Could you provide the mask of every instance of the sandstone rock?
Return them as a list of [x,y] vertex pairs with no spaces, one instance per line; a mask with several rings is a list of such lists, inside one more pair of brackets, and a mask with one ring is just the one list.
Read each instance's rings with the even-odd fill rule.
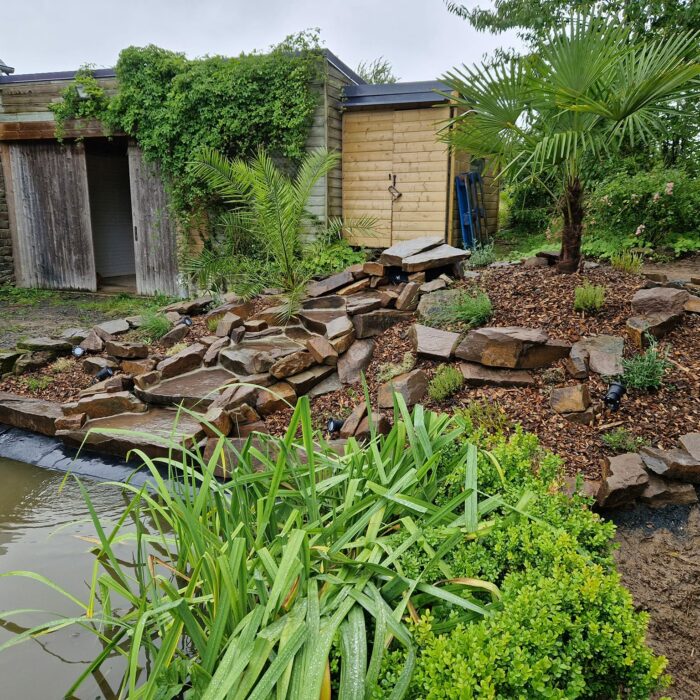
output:
[[314,398],[320,396],[340,390],[342,386],[337,372],[334,372],[314,386],[310,388],[307,393],[310,398]]
[[443,360],[448,360],[453,356],[460,339],[460,335],[458,334],[418,324],[414,324],[411,328],[409,334],[415,352],[420,356],[428,357],[432,359]]
[[388,309],[381,309],[368,313],[355,315],[352,321],[358,338],[365,338],[374,337],[380,335],[396,324],[412,318],[411,312]]
[[145,389],[160,382],[161,378],[160,372],[156,370],[153,370],[134,376],[134,384],[140,389]]
[[104,342],[95,330],[91,330],[78,346],[87,352],[102,352],[104,348]]
[[210,367],[217,364],[220,351],[225,348],[229,347],[231,340],[227,337],[221,337],[209,345],[203,357],[203,365],[206,367]]
[[64,416],[62,415],[55,420],[55,431],[63,431],[78,430],[83,426],[87,419],[87,417],[84,413],[68,416]]
[[302,303],[302,308],[308,310],[317,310],[321,309],[326,310],[332,309],[345,310],[348,300],[344,297],[337,295],[329,295],[321,297],[305,299]]
[[624,340],[620,336],[600,335],[582,339],[572,346],[571,355],[587,359],[590,371],[609,377],[619,376],[623,373],[622,359],[624,348]]
[[202,313],[210,306],[213,301],[212,297],[208,295],[202,295],[204,296],[189,300],[181,300],[164,307],[163,312],[175,312],[182,315],[197,315]]
[[195,343],[172,356],[160,362],[157,367],[163,379],[165,379],[188,372],[198,367],[202,364],[202,360],[207,348],[199,343]]
[[180,314],[174,311],[170,311],[163,314],[168,321],[173,325],[178,323],[182,317]]
[[335,371],[333,367],[322,365],[317,365],[300,373],[287,377],[285,381],[294,389],[297,396],[301,396],[306,394],[315,386]]
[[56,430],[54,421],[63,415],[60,406],[54,402],[20,396],[0,391],[0,424],[4,424],[49,436],[53,436]]
[[368,276],[368,274],[364,270],[364,263],[356,263],[347,268],[347,269],[352,275],[354,279],[358,280]]
[[663,479],[650,473],[648,484],[640,496],[640,501],[651,507],[656,508],[664,507],[668,505],[688,505],[698,503],[698,498],[694,485]]
[[397,292],[390,290],[383,290],[378,292],[380,300],[380,304],[381,308],[387,308],[395,306],[395,302],[398,298],[399,294]]
[[370,441],[373,431],[375,435],[387,435],[391,429],[391,425],[389,419],[381,413],[373,412],[370,420],[369,416],[365,416],[361,421],[355,433],[355,438],[362,443]]
[[692,483],[700,483],[700,461],[684,450],[680,449],[663,450],[651,447],[641,447],[640,454],[646,468],[658,476],[670,479],[680,480]]
[[437,278],[429,282],[423,283],[420,287],[420,293],[425,294],[430,293],[444,289],[448,286],[444,279]]
[[224,338],[229,337],[233,329],[243,325],[243,320],[237,315],[228,311],[219,321],[217,325],[216,332],[217,337]]
[[346,353],[339,357],[337,364],[338,373],[341,383],[346,384],[352,384],[360,381],[361,373],[366,370],[371,361],[374,350],[375,344],[374,340],[358,340],[350,346]]
[[656,339],[660,339],[673,329],[681,320],[682,316],[678,314],[660,313],[654,313],[648,315],[631,317],[627,320],[626,327],[627,334],[634,345],[639,348],[642,349],[648,345],[647,333]]
[[438,246],[444,243],[444,236],[430,236],[410,240],[402,241],[384,250],[380,257],[379,262],[386,266],[401,266],[405,258],[409,258],[422,252]]
[[566,356],[570,350],[570,346],[560,341],[549,341],[547,334],[543,330],[517,327],[487,327],[470,331],[454,353],[458,358],[488,366],[516,369],[532,369],[545,367]]
[[408,282],[395,302],[396,309],[403,311],[413,311],[417,309],[420,297],[420,284],[417,282]]
[[160,344],[167,348],[172,347],[183,341],[190,331],[190,327],[184,324],[176,325],[158,341]]
[[316,336],[306,341],[306,348],[318,364],[324,364],[332,366],[337,365],[338,359],[338,353],[327,339],[320,336]]
[[118,363],[113,360],[107,358],[96,356],[98,357],[89,357],[84,359],[82,363],[82,367],[85,372],[91,375],[94,375],[104,368],[108,368],[114,371],[119,367]]
[[256,403],[256,398],[259,390],[257,386],[243,385],[231,385],[222,390],[219,394],[213,401],[210,407],[219,407],[231,412],[244,404],[251,405]]
[[339,337],[343,336],[352,331],[354,327],[353,323],[348,316],[341,316],[330,321],[326,326],[325,336],[330,340],[333,340]]
[[124,360],[120,363],[122,371],[132,376],[133,377],[141,375],[151,371],[155,368],[156,360],[148,358],[149,359]]
[[271,326],[278,326],[283,325],[286,319],[288,311],[287,307],[283,305],[277,305],[268,307],[257,312],[255,316],[251,320],[263,321]]
[[354,328],[350,332],[329,341],[337,353],[341,355],[349,349],[356,340],[356,334]]
[[571,352],[569,357],[565,358],[564,365],[567,372],[575,379],[586,379],[588,376],[588,366],[587,362],[588,354],[583,355],[572,348]]
[[269,415],[296,403],[297,396],[291,385],[285,382],[279,382],[269,387],[269,389],[261,390],[258,394],[256,407],[259,414],[263,416]]
[[521,387],[534,386],[535,381],[531,373],[526,370],[498,369],[483,366],[479,364],[465,362],[460,364],[460,370],[467,386],[472,387],[492,386],[503,387]]
[[700,296],[691,295],[687,302],[684,305],[684,310],[689,313],[700,314]]
[[421,285],[425,284],[426,280],[426,272],[416,272],[408,274],[408,283],[413,282],[417,283]]
[[665,273],[653,272],[644,272],[643,277],[654,282],[656,282],[662,285],[666,284],[668,281],[668,277]]
[[582,412],[589,408],[591,401],[588,385],[582,384],[551,389],[550,400],[550,406],[555,412],[560,414]]
[[240,375],[249,375],[267,372],[274,363],[275,360],[270,353],[259,348],[251,348],[241,347],[240,344],[235,346],[224,349],[219,352],[219,361],[222,366],[234,373]]
[[241,342],[246,335],[247,332],[243,326],[239,326],[232,329],[229,336],[230,341],[235,344]]
[[239,426],[254,423],[258,423],[260,420],[260,416],[250,404],[243,402],[228,412],[234,425]]
[[129,323],[124,319],[116,319],[118,320],[107,321],[97,325],[92,329],[105,340],[103,333],[109,336],[121,334],[127,332],[130,328]]
[[33,352],[40,351],[50,351],[56,354],[66,353],[70,351],[72,347],[70,342],[63,340],[46,337],[37,337],[18,341],[16,346],[18,350]]
[[299,374],[315,364],[315,358],[308,352],[301,351],[284,357],[273,364],[270,368],[270,372],[276,379],[283,379],[292,375]]
[[427,392],[428,386],[428,381],[427,376],[423,370],[418,369],[398,376],[380,386],[378,393],[378,404],[380,408],[389,408],[393,407],[393,397],[394,393],[400,393],[409,407],[421,401]]
[[360,424],[367,414],[367,404],[363,401],[354,407],[349,416],[346,418],[340,431],[340,437],[346,439],[354,436]]
[[446,308],[452,306],[463,294],[463,290],[449,290],[445,289],[422,295],[418,305],[418,315],[421,320],[428,321],[437,313],[441,312]]
[[328,294],[336,290],[346,286],[352,283],[354,279],[352,273],[347,270],[344,271],[309,285],[306,290],[309,297],[317,297]]
[[147,406],[129,392],[123,392],[96,394],[63,405],[62,410],[65,415],[85,414],[90,419],[106,417],[122,413],[142,413],[147,410]]
[[382,286],[389,284],[389,279],[387,275],[379,277],[380,276],[374,276],[370,278],[370,289],[377,289]]
[[129,390],[132,385],[133,387],[133,382],[127,380],[125,375],[115,375],[88,387],[80,392],[80,397],[90,396],[101,393],[115,393]]
[[10,350],[0,350],[0,376],[12,372],[16,361],[21,357],[22,353]]
[[607,508],[615,507],[632,502],[644,492],[649,481],[649,476],[645,470],[644,465],[639,455],[635,453],[627,453],[607,459],[603,474],[603,479],[597,495],[597,501],[599,506]]
[[315,333],[324,334],[330,339],[336,338],[348,332],[352,327],[352,323],[348,317],[344,309],[312,309],[300,312],[299,316],[303,325],[309,330]]
[[636,292],[632,299],[631,306],[635,315],[642,316],[658,313],[679,315],[683,313],[685,303],[689,300],[689,295],[687,291],[680,289],[675,289],[667,287],[658,287],[650,289],[642,289]]
[[452,266],[452,271],[456,278],[464,280],[476,280],[480,278],[480,273],[474,270],[471,270],[469,264],[469,260],[465,259],[456,263]]
[[105,351],[110,355],[119,359],[143,359],[148,357],[148,346],[142,343],[121,342],[110,340],[105,344]]
[[78,345],[87,338],[91,331],[87,329],[81,328],[71,328],[64,330],[61,334],[61,338],[67,341],[72,345]]
[[382,303],[383,299],[380,293],[376,293],[372,293],[355,295],[349,298],[346,310],[347,310],[348,315],[352,316],[361,313],[367,313],[382,308]]
[[348,296],[356,294],[370,287],[370,278],[365,278],[354,282],[349,285],[342,288],[335,293],[341,296]]
[[13,368],[14,375],[19,375],[37,370],[42,368],[55,360],[57,356],[55,352],[46,350],[44,351],[35,351],[22,354],[15,362]]
[[469,252],[462,249],[456,248],[447,244],[444,244],[435,248],[414,255],[406,258],[402,262],[402,270],[409,272],[416,272],[450,265],[454,263],[469,257]]
[[535,268],[548,267],[549,265],[548,261],[544,258],[535,256],[535,257],[528,258],[523,261],[522,266],[526,269],[531,269]]
[[266,329],[268,327],[268,323],[262,319],[250,319],[244,322],[244,327],[247,332],[259,332]]
[[578,412],[565,413],[561,414],[563,418],[572,423],[580,425],[585,425],[589,426],[594,424],[596,416],[595,412],[593,408],[589,408],[584,411]]
[[363,271],[366,275],[380,277],[384,276],[386,269],[385,265],[379,262],[365,262],[362,267]]
[[243,320],[248,320],[254,310],[254,303],[251,301],[247,301],[235,296],[231,296],[227,294],[224,298],[230,299],[225,304],[207,312],[206,318],[210,318],[216,316],[222,316],[228,313],[233,313]]
[[700,460],[700,432],[685,434],[679,440],[682,448],[695,460]]
[[200,422],[203,430],[207,436],[213,438],[221,436],[219,435],[228,436],[233,426],[231,416],[224,409],[217,407],[210,407],[203,416]]

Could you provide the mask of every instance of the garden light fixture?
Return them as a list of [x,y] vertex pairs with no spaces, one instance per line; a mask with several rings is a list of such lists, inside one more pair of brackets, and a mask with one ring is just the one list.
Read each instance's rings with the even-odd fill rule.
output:
[[80,346],[76,346],[72,348],[72,354],[75,358],[79,358],[83,356],[85,354],[85,350],[81,347]]
[[187,327],[191,327],[193,323],[191,318],[188,316],[183,316],[183,317],[179,319],[178,324],[179,325],[181,324],[187,326]]
[[605,393],[604,402],[606,407],[613,411],[617,411],[619,409],[621,400],[626,392],[625,385],[619,381],[611,383],[606,394]]
[[327,429],[330,434],[335,434],[339,432],[342,428],[344,424],[344,421],[340,419],[330,418],[327,423]]
[[112,369],[108,367],[104,367],[98,371],[94,378],[93,383],[95,384],[105,380],[113,376],[114,373]]

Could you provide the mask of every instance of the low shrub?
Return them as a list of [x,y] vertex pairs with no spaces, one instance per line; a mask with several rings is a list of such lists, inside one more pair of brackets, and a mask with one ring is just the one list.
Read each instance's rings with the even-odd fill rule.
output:
[[384,383],[402,374],[409,372],[415,367],[416,361],[416,357],[410,352],[406,352],[400,363],[385,363],[380,366],[378,370],[377,377],[379,381]]
[[443,306],[431,309],[427,320],[431,325],[440,326],[458,325],[469,328],[474,328],[482,325],[488,321],[492,314],[492,302],[483,290],[477,289],[472,291],[463,290],[455,300]]
[[428,389],[429,396],[433,401],[440,402],[448,398],[461,389],[464,382],[464,378],[460,370],[453,365],[441,365],[437,370],[435,375],[429,384]]
[[41,376],[29,377],[24,377],[19,381],[30,391],[42,391],[52,385],[57,380],[53,377],[45,375],[39,375]]
[[365,262],[368,257],[363,249],[356,249],[350,246],[344,238],[330,243],[319,242],[310,247],[302,259],[302,266],[310,277],[324,277],[344,270],[352,265]]
[[153,342],[163,337],[171,329],[172,325],[165,315],[155,310],[151,309],[146,311],[142,314],[141,324],[139,328],[139,336],[148,342]]
[[642,447],[648,444],[648,441],[643,438],[635,436],[628,430],[623,428],[618,428],[605,433],[601,437],[602,441],[606,447],[616,453],[636,452]]
[[624,370],[622,380],[627,387],[642,390],[659,389],[663,384],[663,377],[670,364],[667,359],[668,349],[663,352],[659,350],[657,341],[651,335],[646,334],[648,345],[646,351],[622,360]]
[[208,318],[206,322],[207,328],[210,333],[215,333],[222,316],[216,315],[217,316],[212,316]]
[[461,419],[464,423],[467,430],[470,434],[475,432],[489,434],[500,435],[506,432],[508,425],[508,419],[506,414],[497,401],[488,401],[484,399],[471,402],[464,408],[458,412]]
[[590,284],[587,280],[582,286],[577,286],[575,289],[574,310],[578,311],[592,313],[599,311],[603,307],[606,297],[606,290],[604,286]]
[[612,267],[618,271],[633,275],[639,275],[644,264],[644,257],[641,253],[628,250],[616,251],[610,255],[610,262]]
[[472,268],[483,268],[496,261],[497,259],[494,242],[477,245],[472,249],[471,255],[468,259],[468,266]]

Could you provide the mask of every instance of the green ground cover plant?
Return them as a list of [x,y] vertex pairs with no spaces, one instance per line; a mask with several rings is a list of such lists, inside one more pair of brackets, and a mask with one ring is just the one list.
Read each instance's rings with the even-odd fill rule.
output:
[[625,250],[617,250],[610,254],[610,262],[612,267],[617,270],[627,274],[636,275],[640,274],[644,264],[644,257],[642,253],[632,251],[627,249]]
[[655,338],[648,333],[645,337],[648,346],[646,350],[622,361],[624,372],[621,379],[627,387],[642,390],[655,390],[660,388],[663,384],[664,375],[670,364],[668,360],[668,348],[661,352]]
[[385,363],[380,366],[378,372],[377,377],[380,382],[387,382],[399,375],[409,372],[415,367],[417,357],[410,351],[405,353],[401,361],[397,363]]
[[469,267],[477,269],[486,267],[490,264],[496,261],[497,257],[495,249],[495,245],[492,241],[488,243],[476,245],[472,250],[468,262]]
[[[120,694],[129,698],[282,699],[339,698],[590,697],[648,698],[665,684],[664,664],[644,643],[647,615],[636,612],[616,573],[611,555],[613,528],[585,507],[585,499],[559,492],[561,460],[541,449],[536,437],[516,428],[511,436],[470,429],[468,421],[415,408],[409,413],[400,396],[395,397],[395,424],[387,436],[375,436],[367,447],[351,439],[340,455],[314,430],[307,396],[300,399],[283,438],[262,437],[236,448],[222,436],[207,459],[197,449],[171,445],[168,457],[156,461],[140,455],[152,476],[154,490],[119,483],[127,498],[123,515],[109,527],[101,522],[85,491],[96,531],[95,566],[84,601],[64,591],[77,613],[39,625],[2,644],[1,651],[36,635],[78,624],[99,636],[103,650],[65,694],[74,694],[84,678],[115,652],[126,660]],[[119,551],[125,543],[134,547],[135,566],[127,566]],[[30,572],[8,573],[46,583],[60,593],[61,588]],[[9,611],[3,618],[21,617],[25,611]]]
[[648,441],[641,437],[634,436],[630,431],[624,428],[617,428],[603,434],[601,438],[605,446],[616,453],[636,452],[642,447],[648,444]]
[[492,314],[492,303],[486,292],[480,289],[468,289],[463,291],[452,301],[439,308],[434,308],[430,310],[428,321],[430,325],[441,326],[456,325],[469,328],[474,328],[482,325],[488,321]]
[[149,343],[161,339],[172,327],[172,323],[166,317],[166,316],[155,309],[148,309],[142,314],[141,323],[138,330],[138,334]]
[[464,378],[460,370],[453,365],[448,364],[439,366],[434,376],[431,380],[428,387],[428,394],[433,401],[440,402],[448,398],[461,389],[464,382]]
[[581,286],[577,286],[574,291],[575,296],[574,301],[574,310],[583,312],[594,313],[600,310],[605,303],[606,295],[606,290],[604,286],[598,285],[592,285],[588,280]]

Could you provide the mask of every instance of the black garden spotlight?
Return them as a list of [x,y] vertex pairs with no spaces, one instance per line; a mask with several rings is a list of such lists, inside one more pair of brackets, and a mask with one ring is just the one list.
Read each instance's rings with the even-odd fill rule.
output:
[[604,397],[604,402],[607,408],[612,411],[616,411],[619,409],[622,398],[626,392],[626,386],[620,381],[615,381],[609,385],[608,389]]
[[327,423],[327,429],[330,434],[334,434],[338,433],[342,428],[344,424],[344,421],[340,419],[330,418]]
[[93,383],[98,383],[111,377],[115,374],[112,369],[108,367],[102,367],[97,373],[94,378]]

